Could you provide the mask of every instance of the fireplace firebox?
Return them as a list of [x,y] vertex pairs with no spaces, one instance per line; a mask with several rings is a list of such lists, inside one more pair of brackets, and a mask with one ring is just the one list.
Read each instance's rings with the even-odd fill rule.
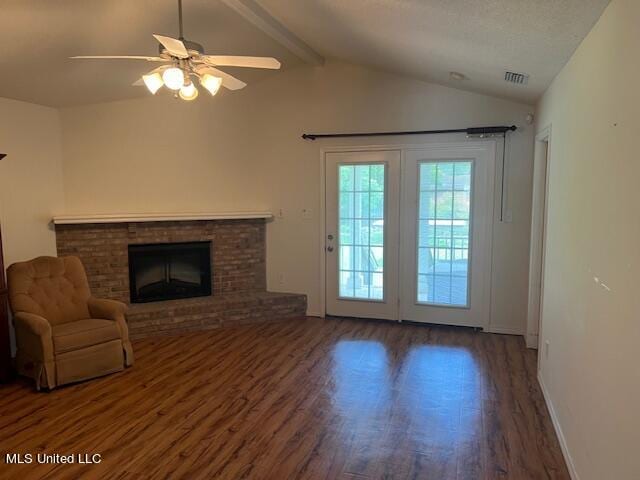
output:
[[211,242],[199,242],[133,245],[129,245],[128,250],[129,261],[130,297],[132,303],[141,303],[194,297],[207,296],[211,295],[212,288],[211,271]]

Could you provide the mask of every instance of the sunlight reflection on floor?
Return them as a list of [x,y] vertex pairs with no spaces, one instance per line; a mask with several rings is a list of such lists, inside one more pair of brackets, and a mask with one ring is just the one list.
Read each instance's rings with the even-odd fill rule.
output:
[[[364,452],[372,444],[372,435],[379,451],[391,452],[399,447],[394,444],[394,430],[403,430],[406,444],[402,448],[424,451],[435,447],[447,449],[459,442],[472,441],[481,434],[481,420],[482,376],[477,364],[470,351],[463,347],[426,345],[412,347],[403,358],[397,359],[402,365],[394,366],[390,365],[391,358],[384,344],[378,341],[360,340],[345,340],[337,343],[333,352],[333,377],[329,383],[331,387],[332,407],[348,426],[351,434],[346,441],[360,443]],[[391,371],[399,372],[395,378],[391,378]]]

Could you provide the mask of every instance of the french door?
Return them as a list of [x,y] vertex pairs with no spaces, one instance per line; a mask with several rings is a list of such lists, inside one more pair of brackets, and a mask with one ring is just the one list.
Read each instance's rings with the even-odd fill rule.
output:
[[388,151],[326,153],[326,229],[326,243],[327,313],[332,315],[398,320],[400,194],[401,151]]
[[488,326],[491,276],[491,227],[493,216],[493,190],[495,170],[495,144],[491,142],[469,142],[460,144],[436,144],[417,148],[393,150],[327,153],[325,157],[326,199],[326,311],[333,315],[483,327]]
[[491,230],[493,215],[493,186],[495,158],[494,143],[482,143],[476,145],[442,145],[406,152],[403,191],[402,245],[401,316],[402,320],[465,326],[484,327],[488,325],[491,276]]

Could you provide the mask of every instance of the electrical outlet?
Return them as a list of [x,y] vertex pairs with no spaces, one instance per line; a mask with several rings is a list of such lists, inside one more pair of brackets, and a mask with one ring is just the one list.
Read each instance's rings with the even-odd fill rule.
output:
[[312,217],[312,210],[308,208],[303,208],[302,211],[302,218],[305,219],[311,219]]
[[284,217],[284,212],[283,208],[279,208],[278,213],[277,211],[277,216],[279,219],[283,219]]
[[550,343],[549,340],[545,340],[545,344],[544,342],[545,348],[545,352],[544,350],[545,355],[545,359],[548,359],[549,351],[550,347]]
[[285,281],[285,277],[283,273],[280,273],[278,276],[278,281],[279,285],[284,285]]

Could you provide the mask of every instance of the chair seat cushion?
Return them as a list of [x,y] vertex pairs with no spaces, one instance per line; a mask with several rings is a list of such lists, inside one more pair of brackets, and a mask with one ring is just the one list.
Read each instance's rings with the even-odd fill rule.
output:
[[72,351],[118,339],[121,338],[119,330],[115,321],[100,319],[84,319],[57,325],[52,327],[52,335],[55,353],[57,354]]

